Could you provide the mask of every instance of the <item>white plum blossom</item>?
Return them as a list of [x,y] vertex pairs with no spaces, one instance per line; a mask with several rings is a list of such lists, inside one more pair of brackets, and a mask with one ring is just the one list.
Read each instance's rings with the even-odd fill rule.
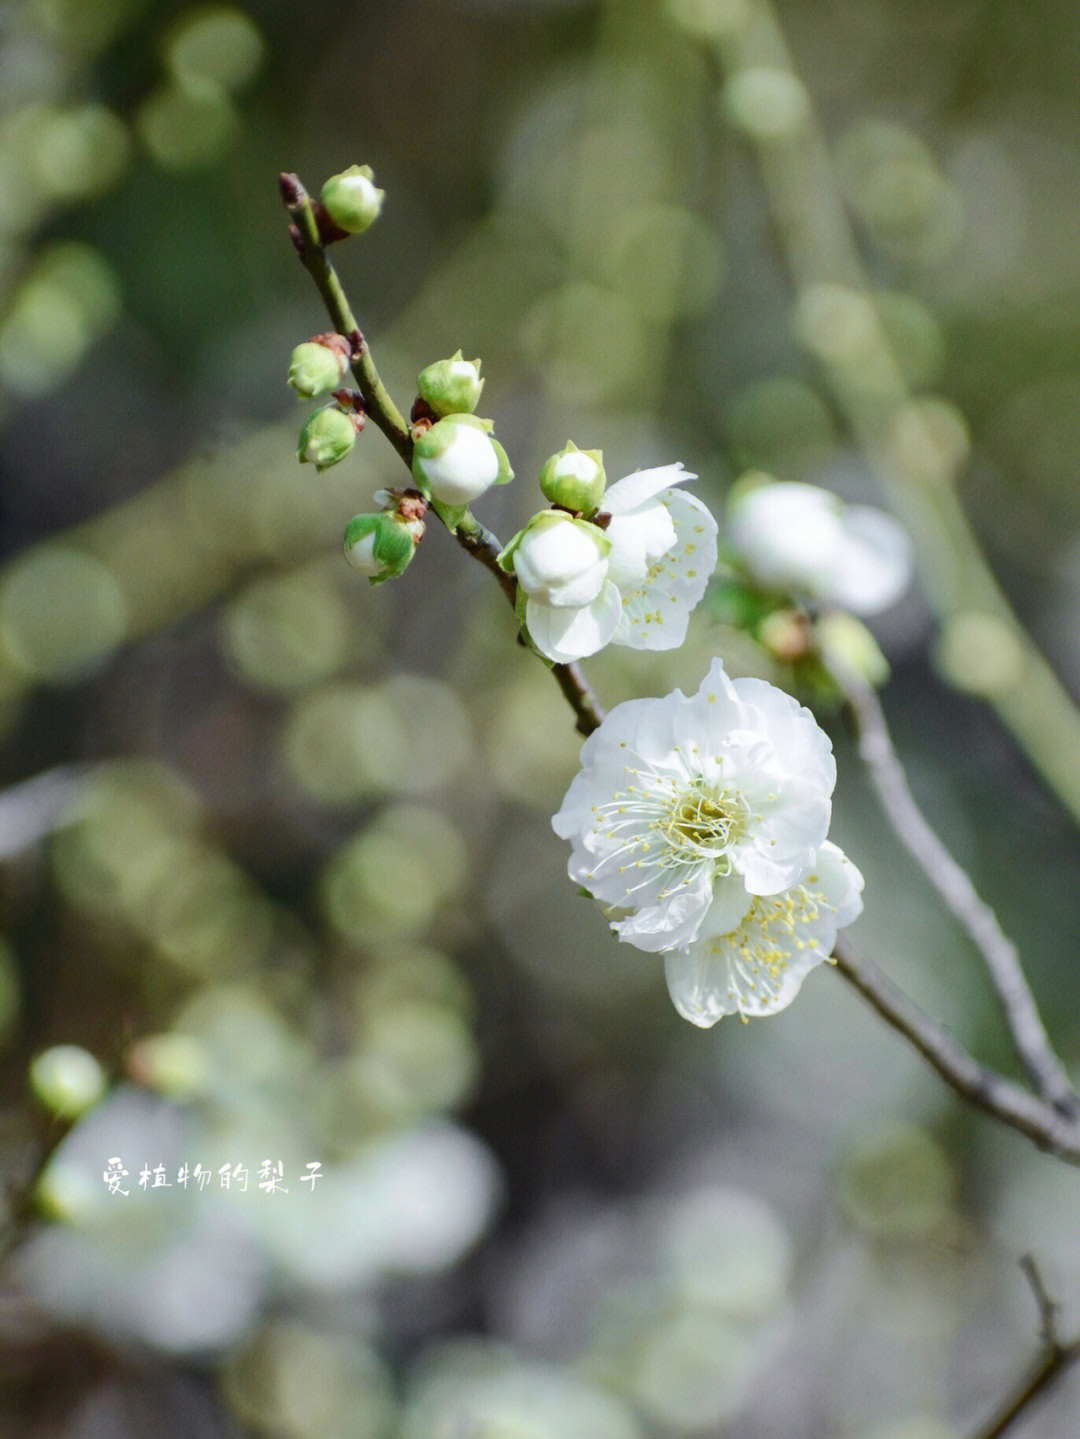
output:
[[819,848],[813,869],[799,883],[776,895],[753,897],[746,913],[736,927],[709,910],[692,944],[665,953],[665,976],[673,1003],[681,1016],[701,1027],[710,1027],[725,1015],[737,1013],[744,1018],[775,1013],[791,1003],[811,969],[828,960],[839,929],[852,922],[861,911],[863,880],[859,871],[835,844],[827,841]]
[[746,919],[756,897],[781,896],[812,874],[828,830],[836,768],[829,741],[810,712],[784,692],[758,678],[731,679],[715,659],[698,693],[688,698],[678,691],[664,698],[627,701],[613,709],[582,747],[582,766],[552,823],[557,835],[572,842],[569,875],[601,904],[621,939],[651,953],[689,947],[707,924],[710,935],[733,934]]
[[[542,654],[556,662],[568,663],[598,652],[608,641],[640,649],[671,649],[683,643],[690,614],[702,597],[717,560],[717,524],[703,503],[679,487],[696,477],[676,464],[633,473],[607,488],[596,524],[566,516],[566,524],[545,531],[541,563],[533,560],[534,549],[526,543],[531,526],[514,539],[499,559],[505,568],[514,570],[526,598],[524,620],[531,640]],[[574,572],[583,543],[570,526],[602,536],[606,543],[604,577],[586,598],[583,590],[551,586],[548,576]],[[567,557],[561,561],[554,551],[565,544]],[[595,563],[586,567],[596,576]]]
[[545,511],[533,517],[528,526],[510,543],[502,558],[516,573],[520,592],[524,596],[523,619],[534,644],[544,655],[557,662],[567,662],[602,648],[611,639],[620,621],[621,605],[618,591],[607,577],[610,540],[597,526],[561,511]]
[[864,615],[875,614],[895,603],[910,583],[913,570],[912,544],[904,527],[890,515],[870,506],[846,504],[831,492],[800,482],[768,482],[740,487],[728,507],[728,539],[753,578],[766,587],[805,593],[811,599]]

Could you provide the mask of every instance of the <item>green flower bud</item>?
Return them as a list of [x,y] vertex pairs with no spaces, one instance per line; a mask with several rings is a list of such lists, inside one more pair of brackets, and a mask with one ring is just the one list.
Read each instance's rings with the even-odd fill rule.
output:
[[380,214],[385,192],[374,185],[372,168],[354,165],[343,172],[332,176],[324,183],[320,198],[327,215],[340,229],[352,234],[361,233],[370,227]]
[[316,409],[306,420],[301,430],[298,445],[298,459],[301,463],[310,462],[320,471],[337,463],[347,455],[356,443],[358,429],[355,415],[334,404]]
[[55,1115],[66,1120],[74,1120],[98,1103],[105,1093],[106,1079],[103,1069],[94,1056],[78,1045],[58,1045],[45,1050],[35,1056],[30,1065],[30,1084],[39,1100]]
[[598,450],[581,451],[569,440],[566,448],[548,459],[542,467],[539,479],[540,489],[551,504],[582,514],[593,514],[598,507],[606,485],[606,476],[602,461],[602,452]]
[[288,382],[295,390],[299,398],[310,399],[328,394],[340,386],[348,371],[348,360],[343,348],[333,347],[318,340],[311,340],[298,345],[293,351],[289,368]]
[[393,513],[359,514],[346,525],[343,546],[347,561],[368,577],[373,584],[401,575],[412,559],[419,536],[424,531],[422,522],[406,522]]
[[468,505],[494,484],[505,483],[514,477],[504,450],[490,435],[491,423],[469,414],[455,414],[442,419],[415,438],[412,471],[421,488],[438,502],[451,506]]
[[437,361],[422,370],[417,379],[418,393],[434,413],[440,416],[475,412],[484,383],[479,374],[481,362],[479,358],[473,361],[464,360],[460,348],[451,358]]

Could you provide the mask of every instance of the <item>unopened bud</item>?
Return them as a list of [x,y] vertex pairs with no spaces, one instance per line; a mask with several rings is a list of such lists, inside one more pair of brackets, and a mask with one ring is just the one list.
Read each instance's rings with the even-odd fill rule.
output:
[[494,484],[505,483],[514,477],[502,446],[489,434],[490,423],[469,414],[455,414],[442,419],[415,438],[412,471],[421,488],[438,502],[451,506],[468,505]]
[[82,1047],[74,1045],[58,1045],[42,1051],[30,1062],[30,1085],[38,1098],[54,1115],[66,1120],[74,1120],[98,1103],[105,1093],[106,1079],[103,1069],[95,1057]]
[[307,419],[300,432],[297,455],[300,463],[311,462],[320,471],[337,463],[349,453],[355,444],[362,417],[345,411],[337,403],[314,410]]
[[346,526],[343,544],[346,559],[374,584],[401,575],[412,559],[419,536],[423,533],[423,521],[405,522],[393,513],[358,514]]
[[516,574],[521,592],[545,605],[557,608],[571,607],[578,608],[588,604],[598,596],[607,577],[610,542],[602,530],[589,522],[558,511],[548,510],[535,515],[498,556],[499,567]]
[[330,393],[340,385],[348,372],[348,361],[343,342],[339,345],[330,345],[317,338],[300,344],[292,352],[288,381],[301,399],[317,398]]
[[131,1047],[127,1059],[127,1069],[133,1079],[174,1100],[187,1101],[206,1094],[211,1074],[211,1059],[203,1042],[193,1036],[175,1031],[148,1036]]
[[417,377],[417,387],[419,395],[437,416],[475,412],[484,383],[479,373],[481,362],[479,358],[472,361],[464,360],[460,349],[450,358],[437,361],[423,369]]
[[809,620],[805,612],[790,608],[782,608],[773,611],[762,620],[758,628],[758,637],[762,645],[776,659],[785,663],[794,663],[807,657],[813,647],[813,636]]
[[566,449],[548,458],[541,470],[539,480],[540,489],[551,504],[574,512],[588,515],[594,513],[598,507],[606,485],[606,477],[602,461],[602,452],[598,450],[581,451],[569,440]]
[[340,229],[352,234],[361,233],[370,227],[380,214],[385,192],[375,186],[371,167],[353,165],[343,172],[333,175],[324,183],[320,198],[327,215]]
[[875,688],[885,684],[890,674],[890,666],[877,641],[866,625],[854,616],[844,611],[833,611],[823,616],[818,622],[816,628],[818,644],[827,666],[841,670],[852,670]]

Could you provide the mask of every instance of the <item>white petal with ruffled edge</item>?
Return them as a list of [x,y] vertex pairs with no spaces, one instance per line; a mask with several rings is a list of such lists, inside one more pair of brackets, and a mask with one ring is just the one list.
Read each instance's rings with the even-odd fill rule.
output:
[[540,653],[556,663],[571,663],[595,653],[610,641],[618,626],[621,613],[621,603],[618,589],[609,581],[605,580],[598,596],[587,605],[578,608],[554,607],[528,598],[525,607],[525,623],[532,642]]
[[701,1027],[710,1027],[726,1014],[738,1013],[746,1017],[774,1014],[791,1003],[809,971],[828,959],[838,931],[861,913],[863,877],[837,846],[827,841],[821,846],[814,868],[800,884],[778,895],[754,899],[738,925],[731,928],[725,914],[709,912],[692,944],[665,953],[665,974],[671,998],[681,1016]]
[[680,461],[672,464],[634,472],[609,486],[606,490],[601,505],[602,509],[613,515],[625,514],[647,503],[666,490],[696,480],[696,475],[685,470]]
[[613,638],[615,643],[638,649],[664,650],[678,647],[685,638],[690,615],[703,596],[717,561],[717,524],[705,505],[693,495],[676,488],[668,491],[659,502],[670,518],[675,535],[675,543],[650,564],[642,581],[632,588],[621,588],[623,608],[621,622]]

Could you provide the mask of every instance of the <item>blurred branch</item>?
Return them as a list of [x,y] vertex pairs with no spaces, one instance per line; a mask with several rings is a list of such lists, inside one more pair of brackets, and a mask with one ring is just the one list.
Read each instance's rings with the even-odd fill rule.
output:
[[[290,235],[300,258],[319,291],[336,331],[350,341],[352,370],[363,396],[366,412],[382,430],[411,473],[413,436],[381,379],[368,346],[354,316],[337,273],[328,258],[314,205],[297,175],[283,172],[278,185],[291,222]],[[511,606],[516,608],[517,586],[515,577],[503,571],[496,561],[502,547],[498,539],[467,510],[452,521],[446,507],[432,500],[431,507],[462,548],[494,575]],[[575,714],[577,730],[586,736],[598,727],[604,714],[577,664],[557,664],[552,667],[554,677]]]
[[946,1083],[971,1105],[1030,1138],[1037,1146],[1070,1163],[1080,1165],[1080,1125],[1044,1100],[980,1064],[964,1049],[948,1029],[922,1011],[873,961],[858,955],[841,938],[834,948],[835,967],[889,1025],[898,1031],[919,1052]]
[[0,791],[0,860],[10,860],[51,834],[82,793],[93,767],[86,764],[71,764],[56,767]]
[[1032,1404],[1041,1398],[1068,1366],[1080,1358],[1080,1337],[1068,1343],[1062,1342],[1057,1334],[1056,1322],[1058,1306],[1049,1298],[1032,1256],[1023,1256],[1021,1267],[1033,1291],[1038,1309],[1041,1339],[1043,1343],[1043,1353],[1012,1393],[1007,1396],[991,1419],[972,1434],[972,1439],[997,1439],[1011,1428],[1015,1421],[1022,1417]]
[[1002,1007],[1015,1048],[1038,1092],[1064,1116],[1075,1119],[1080,1113],[1080,1101],[1050,1043],[1014,944],[1004,933],[992,909],[979,896],[968,874],[958,863],[930,825],[912,795],[902,763],[893,745],[883,710],[874,688],[855,672],[832,661],[830,668],[843,693],[855,725],[859,752],[894,832],[981,953]]
[[765,77],[784,99],[772,116],[742,123],[754,143],[772,215],[797,292],[796,313],[819,316],[816,336],[803,334],[803,341],[818,360],[853,437],[913,536],[923,590],[938,620],[945,626],[971,618],[993,626],[1003,667],[979,692],[988,700],[1072,816],[1080,820],[1080,712],[1020,622],[998,584],[959,501],[955,486],[960,459],[943,447],[908,388],[880,318],[810,96],[797,74],[771,0],[748,0],[715,40],[730,96],[733,86]]

